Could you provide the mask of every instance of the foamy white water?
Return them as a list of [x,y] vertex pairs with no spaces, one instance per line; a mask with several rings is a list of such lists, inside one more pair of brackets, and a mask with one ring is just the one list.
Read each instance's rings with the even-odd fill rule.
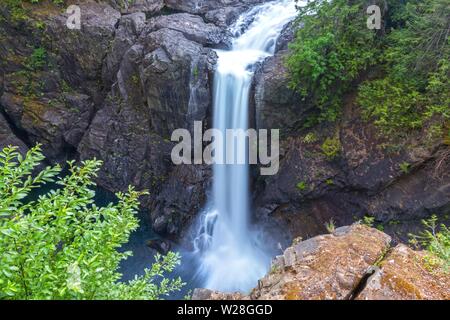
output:
[[[257,235],[249,224],[250,206],[249,164],[244,165],[215,165],[213,171],[213,187],[210,209],[202,215],[199,229],[194,244],[199,261],[199,274],[204,280],[204,287],[225,292],[240,291],[246,292],[256,285],[258,279],[265,275],[270,263],[270,256],[264,251],[264,244],[259,243]],[[277,39],[285,25],[295,18],[297,13],[295,0],[279,0],[257,6],[241,16],[231,30],[236,36],[233,42],[231,51],[217,51],[219,57],[217,70],[215,75],[214,100],[214,128],[221,130],[225,137],[225,129],[248,129],[248,102],[253,73],[252,67],[258,62],[274,54]],[[246,27],[248,21],[253,21]]]

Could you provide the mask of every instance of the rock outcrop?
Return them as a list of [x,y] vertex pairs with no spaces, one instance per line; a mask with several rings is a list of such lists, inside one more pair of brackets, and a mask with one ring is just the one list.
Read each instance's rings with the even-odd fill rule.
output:
[[[0,109],[6,116],[1,118],[1,145],[15,144],[24,149],[39,142],[48,160],[61,163],[73,158],[82,160],[95,157],[104,161],[97,183],[110,191],[124,191],[130,185],[149,190],[152,195],[143,200],[143,206],[150,209],[155,229],[176,239],[204,203],[206,186],[210,177],[209,168],[174,167],[170,158],[173,144],[170,140],[172,131],[179,128],[192,129],[194,119],[208,123],[211,112],[211,97],[212,77],[217,57],[210,47],[220,45],[226,38],[225,25],[201,17],[209,10],[228,7],[228,3],[209,4],[198,12],[195,2],[150,0],[128,2],[118,1],[86,1],[78,2],[81,10],[81,30],[71,30],[65,26],[68,16],[63,8],[51,3],[25,4],[22,18],[13,19],[10,7],[1,5],[0,72]],[[245,1],[237,1],[232,3],[245,11]],[[12,132],[20,132],[23,142]]]
[[379,267],[373,275],[369,278],[365,287],[357,297],[358,300],[419,300],[423,299],[442,300],[450,300],[450,275],[442,273],[438,271],[434,271],[426,264],[428,253],[414,251],[405,245],[401,244],[391,250],[380,263]]
[[[282,230],[290,230],[293,237],[307,237],[325,232],[324,223],[332,219],[339,225],[351,224],[365,215],[374,217],[378,226],[383,228],[397,240],[406,240],[407,233],[420,224],[419,220],[432,214],[438,214],[444,222],[449,223],[446,213],[450,212],[450,147],[441,136],[431,136],[426,128],[409,133],[406,137],[398,138],[384,137],[372,123],[363,119],[353,93],[349,94],[344,102],[342,114],[336,123],[305,126],[313,109],[289,88],[289,79],[282,62],[287,51],[283,50],[273,57],[266,59],[256,74],[254,95],[256,114],[256,128],[280,129],[281,139],[281,156],[279,173],[274,176],[257,179],[255,189],[255,204],[258,217],[264,220],[278,221]],[[331,157],[326,155],[322,147],[327,140],[336,151]]]
[[391,237],[375,229],[358,224],[350,226],[338,228],[331,234],[319,236],[295,244],[285,250],[283,254],[274,259],[270,272],[260,280],[257,287],[248,295],[240,293],[223,293],[202,289],[195,289],[193,296],[193,300],[304,300],[383,299],[449,299],[450,295],[449,287],[450,275],[437,268],[433,270],[427,269],[424,257],[429,253],[413,251],[402,244],[394,248],[390,248]]
[[175,14],[163,16],[159,16],[153,19],[148,23],[156,29],[161,29],[165,28],[181,32],[186,39],[208,46],[217,46],[223,42],[225,38],[225,34],[224,29],[217,26],[211,23],[205,23],[202,17],[186,13],[178,13],[180,14]]
[[164,0],[135,0],[131,1],[117,0],[108,0],[108,3],[117,10],[124,14],[140,12],[150,15],[157,14],[164,6]]

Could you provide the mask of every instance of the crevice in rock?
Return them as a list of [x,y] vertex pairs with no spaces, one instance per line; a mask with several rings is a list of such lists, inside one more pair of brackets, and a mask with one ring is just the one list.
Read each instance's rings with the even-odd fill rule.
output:
[[34,145],[32,144],[26,131],[22,129],[15,125],[10,116],[5,112],[4,107],[0,105],[0,112],[5,119],[9,127],[14,135],[19,139],[29,148],[33,147]]
[[387,255],[392,251],[393,247],[389,246],[380,256],[377,260],[373,265],[369,267],[365,273],[357,284],[346,297],[345,300],[355,300],[361,293],[366,287],[371,278],[377,273],[380,272],[380,266],[381,262],[383,262]]

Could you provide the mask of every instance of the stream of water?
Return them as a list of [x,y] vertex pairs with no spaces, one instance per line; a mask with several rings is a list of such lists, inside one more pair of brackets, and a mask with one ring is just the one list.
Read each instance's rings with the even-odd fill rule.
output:
[[[256,285],[257,280],[266,274],[270,261],[270,255],[266,252],[264,244],[260,242],[256,231],[250,224],[251,205],[250,200],[250,176],[248,160],[246,164],[214,165],[212,194],[208,208],[202,215],[194,242],[195,252],[199,262],[198,273],[203,282],[203,287],[226,292],[237,291],[247,291]],[[231,31],[235,37],[230,51],[217,50],[218,60],[214,89],[213,126],[225,135],[225,129],[247,129],[249,124],[249,97],[255,64],[274,54],[277,39],[286,24],[297,16],[295,0],[279,0],[257,6],[240,16]],[[224,147],[223,156],[231,151]],[[235,154],[243,150],[234,150]]]

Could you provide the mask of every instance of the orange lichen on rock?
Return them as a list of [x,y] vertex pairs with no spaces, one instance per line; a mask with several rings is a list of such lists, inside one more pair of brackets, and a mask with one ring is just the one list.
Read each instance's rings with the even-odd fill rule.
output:
[[424,265],[425,258],[428,253],[415,251],[404,245],[397,245],[385,258],[380,265],[380,270],[370,278],[365,288],[358,297],[358,299],[374,300],[385,299],[401,300],[408,299],[416,300],[431,299],[450,300],[450,275],[445,273],[440,269],[431,270]]

